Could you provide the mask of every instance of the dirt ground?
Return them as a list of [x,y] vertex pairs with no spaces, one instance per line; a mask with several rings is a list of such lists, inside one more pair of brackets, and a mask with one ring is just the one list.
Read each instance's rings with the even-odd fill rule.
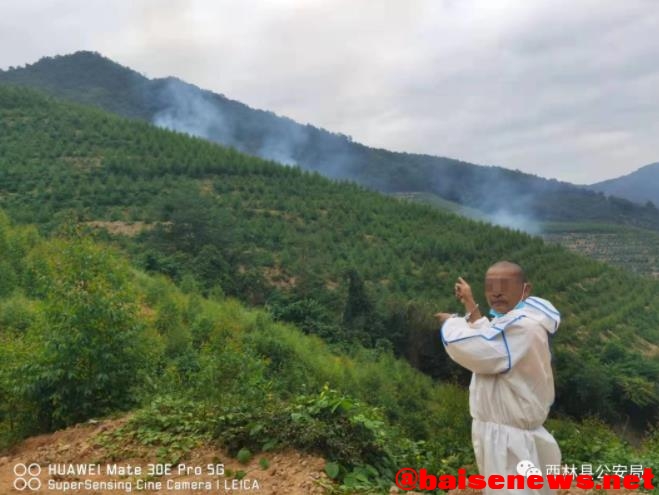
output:
[[[166,495],[235,494],[282,495],[323,494],[331,483],[324,472],[325,460],[319,457],[288,451],[257,455],[244,466],[221,449],[207,445],[192,450],[187,458],[178,466],[173,466],[170,473],[151,477],[148,472],[150,463],[155,469],[164,467],[157,461],[156,448],[141,453],[139,457],[115,459],[98,440],[98,434],[113,432],[129,419],[125,418],[79,425],[53,433],[29,438],[16,446],[8,452],[0,453],[0,495],[35,493],[54,494],[115,495],[127,493],[138,493]],[[475,490],[452,490],[448,495],[477,495],[482,492]],[[557,495],[586,495],[587,491],[576,489],[559,491]],[[67,472],[72,468],[81,469],[90,465],[92,470],[85,474]],[[425,492],[400,491],[393,485],[390,494],[417,494]],[[212,472],[220,464],[225,470],[223,475]],[[620,490],[611,493],[630,495],[640,493]],[[236,474],[241,470],[245,476],[238,480]],[[86,488],[85,480],[97,484]],[[128,471],[130,466],[133,472],[119,473],[122,468]],[[110,472],[113,466],[117,466],[117,473]],[[136,472],[138,467],[142,469],[141,473]]]
[[[0,456],[0,495],[36,492],[29,487],[41,486],[37,493],[54,494],[116,495],[126,493],[136,493],[172,495],[227,494],[255,493],[261,495],[288,494],[320,494],[326,492],[319,483],[329,483],[324,471],[325,461],[321,458],[290,451],[256,455],[246,466],[231,458],[224,450],[207,446],[194,449],[183,462],[187,468],[179,473],[178,466],[172,468],[172,472],[159,477],[148,475],[149,463],[157,464],[155,450],[151,459],[143,457],[136,459],[109,459],[105,448],[94,440],[98,433],[113,431],[126,421],[125,418],[92,424],[79,425],[50,434],[30,438]],[[72,474],[64,472],[47,471],[58,467],[65,470],[91,463],[95,467],[87,474]],[[133,467],[133,472],[125,477],[108,471],[107,465],[116,465],[118,469]],[[85,479],[99,484],[88,488],[84,485],[75,486],[70,483],[84,483]],[[218,464],[223,464],[225,475],[218,475],[212,472]],[[239,471],[245,472],[245,476],[240,480],[234,475]],[[140,475],[135,474],[138,466],[143,469]],[[32,485],[23,487],[27,481]]]

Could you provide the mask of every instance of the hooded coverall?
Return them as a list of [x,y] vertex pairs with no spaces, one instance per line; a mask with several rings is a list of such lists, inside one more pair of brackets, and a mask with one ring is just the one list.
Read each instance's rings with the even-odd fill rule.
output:
[[561,453],[555,439],[543,426],[554,399],[554,385],[549,344],[549,336],[555,333],[560,323],[560,314],[549,301],[536,297],[528,297],[513,310],[490,321],[484,317],[470,324],[464,318],[454,317],[447,319],[441,329],[442,341],[449,356],[460,365],[472,371],[469,400],[472,419],[472,440],[479,471],[484,477],[497,473],[503,476],[523,474],[517,469],[521,461],[530,461],[545,477],[542,490],[531,490],[525,485],[525,490],[493,490],[486,488],[483,493],[548,494],[555,493],[547,487],[546,474],[560,468]]

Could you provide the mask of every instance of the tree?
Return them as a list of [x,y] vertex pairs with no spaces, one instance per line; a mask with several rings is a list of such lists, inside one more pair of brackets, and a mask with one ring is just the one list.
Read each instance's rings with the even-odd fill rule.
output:
[[347,272],[348,284],[348,293],[343,316],[343,323],[346,329],[349,339],[352,338],[364,343],[369,343],[370,337],[367,328],[374,323],[374,309],[373,304],[367,295],[363,280],[359,274],[355,269],[351,269]]
[[46,430],[75,423],[131,405],[136,401],[134,393],[139,386],[144,372],[153,364],[160,342],[149,339],[140,321],[138,301],[130,282],[131,272],[126,263],[121,261],[107,248],[95,245],[90,240],[68,240],[56,239],[31,252],[29,276],[32,281],[33,295],[43,297],[44,323],[33,330],[32,340],[44,347],[40,359],[25,366],[27,398],[36,404],[41,428]]

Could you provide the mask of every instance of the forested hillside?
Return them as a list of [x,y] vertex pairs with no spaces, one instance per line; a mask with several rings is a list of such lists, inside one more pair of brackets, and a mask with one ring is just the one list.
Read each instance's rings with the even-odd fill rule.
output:
[[70,55],[43,59],[33,65],[0,72],[0,83],[18,84],[34,87],[68,99],[95,106],[129,117],[142,119],[158,125],[208,139],[249,154],[315,171],[332,178],[352,180],[369,188],[385,192],[410,192],[433,193],[455,202],[485,211],[495,223],[498,216],[521,215],[528,221],[597,221],[659,229],[659,211],[651,206],[638,205],[626,199],[611,197],[580,187],[494,166],[479,166],[453,159],[416,154],[398,153],[368,147],[355,142],[348,136],[328,132],[308,124],[304,125],[266,111],[256,110],[218,94],[207,91],[173,78],[151,80],[136,72],[92,52],[80,52]]
[[623,268],[639,275],[659,279],[659,234],[653,231],[617,225],[611,225],[592,223],[562,223],[547,223],[542,226],[543,238],[550,242],[557,242],[571,250],[588,256]]
[[538,294],[551,300],[561,310],[564,322],[554,342],[558,394],[555,410],[579,418],[594,414],[612,422],[632,420],[639,427],[656,418],[659,401],[659,285],[573,254],[529,236],[383,196],[351,184],[334,183],[318,175],[256,159],[202,140],[161,130],[141,122],[125,120],[103,112],[53,100],[26,89],[5,87],[0,88],[0,202],[13,219],[23,223],[37,223],[44,232],[78,229],[124,234],[111,237],[144,270],[166,274],[182,286],[209,295],[230,295],[254,305],[264,305],[275,319],[296,323],[306,334],[315,334],[339,348],[352,348],[354,343],[407,357],[413,364],[436,378],[465,380],[466,375],[451,364],[438,343],[436,325],[429,315],[438,310],[460,310],[452,296],[452,284],[459,274],[471,282],[477,295],[482,294],[482,274],[497,259],[513,259],[525,266]]
[[[497,224],[536,235],[549,242],[558,244],[576,253],[623,268],[638,275],[659,279],[659,235],[656,231],[621,225],[593,222],[530,222],[523,217],[511,215],[498,218]],[[485,213],[443,199],[436,195],[415,193],[397,193],[391,195],[400,199],[429,205],[441,211],[449,211],[474,220],[487,221],[488,217]]]
[[[462,466],[474,471],[466,392],[456,386],[434,382],[385,350],[353,345],[350,354],[331,349],[318,338],[272,320],[267,312],[248,309],[235,301],[216,295],[206,298],[190,286],[183,292],[162,275],[150,276],[135,268],[114,248],[94,241],[70,225],[45,239],[32,226],[13,226],[5,214],[0,211],[0,243],[2,247],[0,321],[0,454],[4,455],[6,447],[22,437],[133,409],[120,428],[99,432],[89,443],[103,447],[109,461],[139,461],[140,446],[157,450],[157,462],[175,464],[185,460],[189,452],[200,445],[220,444],[244,464],[258,454],[263,468],[273,451],[293,448],[324,456],[326,473],[335,480],[338,493],[372,492],[387,493],[398,468],[405,466],[454,473]],[[655,432],[636,449],[621,441],[604,425],[591,419],[580,423],[564,419],[550,421],[548,427],[560,442],[565,463],[658,465],[659,438]],[[240,479],[246,473],[226,471],[225,477]]]

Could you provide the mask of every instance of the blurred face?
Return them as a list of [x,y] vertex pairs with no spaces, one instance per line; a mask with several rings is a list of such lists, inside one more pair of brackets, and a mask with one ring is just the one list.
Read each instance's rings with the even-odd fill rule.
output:
[[485,283],[485,295],[490,307],[499,313],[505,314],[514,308],[520,300],[526,297],[529,285],[523,282],[518,271],[512,268],[502,267],[491,267],[486,274]]

